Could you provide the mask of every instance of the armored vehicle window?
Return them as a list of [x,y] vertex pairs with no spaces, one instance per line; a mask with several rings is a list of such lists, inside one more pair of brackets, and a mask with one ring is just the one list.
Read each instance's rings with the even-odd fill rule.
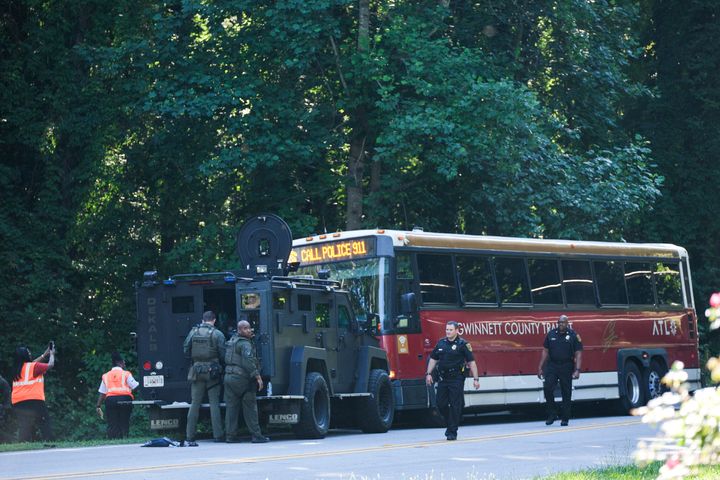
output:
[[679,269],[679,264],[672,264],[656,263],[654,272],[658,304],[677,307],[682,305],[682,298],[681,281]]
[[312,310],[312,306],[311,299],[310,295],[299,295],[297,296],[298,302],[298,309],[301,311],[310,311]]
[[627,294],[625,288],[623,263],[616,261],[595,261],[594,266],[600,301],[601,305],[628,305]]
[[496,257],[495,262],[495,268],[497,279],[498,287],[500,291],[501,301],[504,304],[529,304],[531,300],[524,259],[520,258]]
[[563,303],[560,279],[558,269],[558,264],[557,260],[539,259],[530,258],[528,261],[533,303],[536,305],[560,305]]
[[330,308],[329,303],[318,303],[315,307],[315,322],[317,328],[329,328],[330,324]]
[[650,305],[654,304],[654,297],[652,283],[652,271],[649,263],[626,263],[625,276],[627,286],[629,301],[630,305]]
[[193,296],[180,296],[172,298],[172,314],[194,313],[194,300]]
[[275,291],[277,292],[273,292],[273,308],[277,310],[284,310],[288,302],[288,294],[285,292],[279,292]]
[[456,291],[451,257],[447,255],[418,254],[417,257],[420,281],[421,293],[423,303],[443,303],[456,304],[458,300]]
[[350,325],[350,314],[347,309],[343,304],[338,307],[338,327],[340,328],[349,329]]
[[561,262],[563,274],[563,283],[567,304],[580,305],[596,305],[593,281],[591,271],[590,262],[586,261],[572,260],[565,260]]
[[259,294],[253,293],[249,293],[245,294],[242,294],[242,309],[252,310],[260,308],[261,304],[261,299]]
[[489,257],[469,256],[457,256],[456,261],[462,295],[464,303],[497,304],[497,297],[493,281],[493,274]]

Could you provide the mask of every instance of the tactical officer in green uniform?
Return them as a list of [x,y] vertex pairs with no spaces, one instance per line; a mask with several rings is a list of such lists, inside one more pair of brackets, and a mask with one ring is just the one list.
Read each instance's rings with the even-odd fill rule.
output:
[[222,375],[222,365],[225,355],[225,337],[221,331],[215,328],[216,316],[211,310],[203,313],[203,322],[191,330],[185,339],[183,347],[185,354],[193,360],[188,373],[188,379],[191,383],[191,405],[187,418],[186,440],[188,446],[197,446],[195,438],[200,407],[206,392],[210,406],[213,435],[216,442],[224,441],[224,436],[220,406],[220,402]]
[[459,336],[458,323],[450,320],[446,325],[446,337],[439,341],[431,354],[427,369],[426,384],[431,387],[433,380],[432,373],[437,365],[439,376],[436,399],[438,407],[447,424],[445,435],[448,441],[457,440],[457,433],[464,405],[465,366],[469,366],[473,377],[473,386],[476,390],[480,387],[477,367],[472,351],[472,346],[465,340]]
[[252,443],[265,443],[271,440],[263,435],[259,426],[256,393],[263,388],[263,382],[259,372],[259,364],[257,359],[255,347],[252,341],[254,333],[249,321],[240,320],[237,325],[237,333],[227,342],[225,359],[226,367],[224,379],[226,411],[226,421],[227,443],[239,443],[238,432],[238,418],[241,405],[245,423],[252,436]]
[[547,409],[546,425],[551,425],[557,417],[557,412],[554,397],[554,389],[559,381],[562,396],[561,419],[561,426],[567,426],[570,418],[572,379],[579,379],[583,346],[581,342],[581,337],[568,327],[569,322],[567,315],[561,315],[558,320],[557,327],[549,331],[544,341],[544,347],[538,368],[538,378],[544,380],[544,393]]

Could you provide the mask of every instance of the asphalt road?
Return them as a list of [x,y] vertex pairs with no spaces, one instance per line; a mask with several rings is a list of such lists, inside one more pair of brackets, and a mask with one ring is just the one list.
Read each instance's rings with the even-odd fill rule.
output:
[[434,480],[526,479],[558,472],[631,463],[637,439],[654,435],[654,430],[632,417],[589,416],[572,420],[568,427],[561,427],[558,422],[548,428],[539,420],[520,420],[508,414],[467,419],[460,429],[458,441],[449,442],[444,439],[443,429],[397,428],[385,434],[364,434],[351,430],[333,431],[323,440],[296,440],[284,432],[271,433],[273,441],[267,444],[219,444],[202,440],[197,448],[142,448],[132,445],[1,453],[0,458],[0,480],[81,479],[121,479],[125,478],[154,480],[217,479],[330,479],[377,480],[381,479]]

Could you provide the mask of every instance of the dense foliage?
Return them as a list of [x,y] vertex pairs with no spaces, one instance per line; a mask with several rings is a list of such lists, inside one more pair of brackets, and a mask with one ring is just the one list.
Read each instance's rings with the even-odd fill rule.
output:
[[114,348],[133,356],[128,333],[134,329],[133,283],[151,268],[165,273],[233,268],[233,230],[249,215],[267,210],[285,217],[297,237],[319,231],[374,226],[510,235],[673,242],[690,248],[698,292],[710,292],[720,264],[705,206],[720,199],[707,194],[718,140],[718,7],[711,0],[693,0],[686,7],[662,0],[562,0],[469,2],[462,0],[294,0],[58,1],[10,0],[0,14],[0,217],[3,335],[0,339],[0,372],[8,376],[14,346],[27,343],[38,353],[51,337],[59,344],[59,364],[46,385],[59,431],[76,438],[102,434],[101,424],[91,416],[96,386]]

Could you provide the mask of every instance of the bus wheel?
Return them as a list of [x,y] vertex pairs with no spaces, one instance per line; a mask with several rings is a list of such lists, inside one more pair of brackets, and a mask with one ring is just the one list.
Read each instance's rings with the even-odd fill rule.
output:
[[317,372],[311,372],[306,376],[304,399],[301,405],[299,423],[293,425],[293,431],[298,438],[322,438],[327,434],[330,423],[330,398],[327,384],[323,376]]
[[368,392],[372,395],[362,399],[362,403],[359,412],[358,422],[363,432],[368,433],[382,433],[386,432],[391,428],[394,417],[394,399],[391,385],[388,374],[383,370],[375,369],[370,372],[368,387]]
[[649,367],[645,372],[643,384],[645,391],[645,398],[649,401],[662,395],[665,390],[661,380],[667,372],[667,369],[662,362],[653,359],[650,363]]
[[627,361],[621,377],[621,381],[625,389],[625,393],[620,399],[620,404],[621,410],[625,415],[632,409],[640,407],[644,405],[644,394],[642,386],[642,376],[638,367],[631,361]]

